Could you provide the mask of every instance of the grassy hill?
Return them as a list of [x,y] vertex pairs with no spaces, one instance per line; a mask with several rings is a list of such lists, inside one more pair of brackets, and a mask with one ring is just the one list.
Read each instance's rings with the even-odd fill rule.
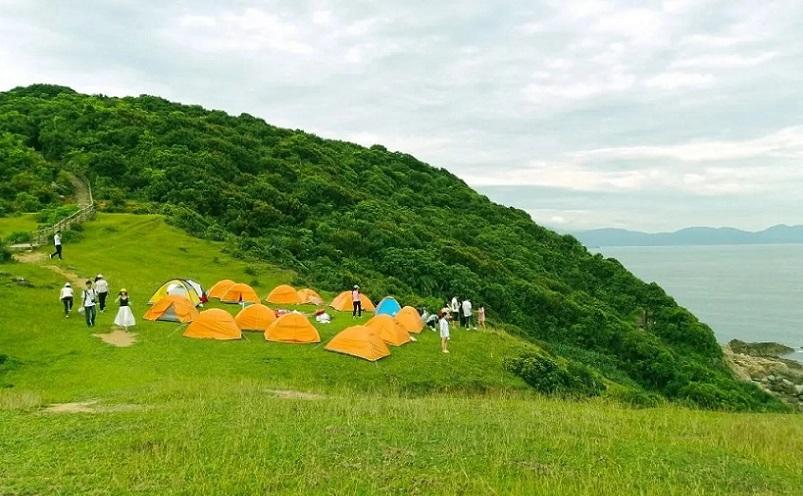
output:
[[[493,204],[450,173],[378,145],[368,148],[272,126],[248,114],[237,116],[174,103],[156,97],[116,98],[82,95],[62,86],[34,85],[0,94],[0,212],[12,213],[57,204],[60,197],[68,194],[70,173],[87,176],[103,205],[109,209],[159,213],[194,235],[225,242],[231,254],[270,263],[295,272],[295,281],[334,292],[358,283],[371,295],[395,294],[410,303],[436,308],[456,294],[486,307],[490,319],[561,356],[572,381],[582,383],[599,373],[607,381],[706,408],[749,410],[780,410],[784,407],[756,387],[734,380],[710,329],[679,305],[658,286],[639,281],[616,261],[591,254],[570,236],[560,236],[535,224],[525,212]],[[645,329],[638,327],[641,315],[650,315]]]
[[[237,342],[208,342],[181,337],[181,326],[141,321],[147,297],[163,280],[176,276],[194,277],[208,285],[224,277],[256,283],[263,296],[274,284],[292,281],[294,273],[260,262],[244,262],[227,253],[225,244],[195,238],[151,215],[102,214],[66,244],[64,262],[53,262],[39,254],[26,256],[27,263],[0,264],[0,351],[4,356],[0,371],[0,494],[566,494],[798,494],[803,484],[803,421],[796,415],[705,412],[670,405],[634,410],[614,400],[610,390],[596,400],[572,401],[538,396],[521,379],[502,368],[503,358],[536,345],[500,331],[455,332],[450,355],[440,354],[436,336],[425,330],[418,342],[393,350],[392,356],[375,364],[324,351],[321,346],[267,344],[259,333]],[[130,290],[137,320],[137,341],[132,347],[114,348],[90,334],[108,332],[114,312],[101,313],[96,330],[87,330],[79,313],[64,320],[57,297],[65,278],[90,276],[102,271],[115,290],[123,286]],[[353,319],[347,314],[336,314],[331,326],[318,326],[324,342]],[[21,275],[34,286],[20,286],[10,279]]]

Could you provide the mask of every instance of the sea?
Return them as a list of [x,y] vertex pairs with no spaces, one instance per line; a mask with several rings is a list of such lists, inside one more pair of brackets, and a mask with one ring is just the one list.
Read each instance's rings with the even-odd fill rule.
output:
[[591,250],[616,259],[643,281],[657,283],[681,305],[685,307],[713,329],[718,341],[725,343],[735,338],[750,342],[767,341],[780,343],[793,347],[796,351],[787,357],[803,362],[803,266],[803,245],[721,245],[713,246],[604,247]]

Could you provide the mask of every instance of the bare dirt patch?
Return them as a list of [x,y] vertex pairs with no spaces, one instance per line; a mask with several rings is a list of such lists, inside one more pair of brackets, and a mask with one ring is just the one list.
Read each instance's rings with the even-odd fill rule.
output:
[[279,398],[286,399],[292,399],[315,400],[325,399],[326,396],[314,393],[305,392],[292,390],[279,390],[269,389],[264,391],[269,393]]
[[118,329],[105,334],[93,334],[93,336],[100,338],[103,342],[116,347],[129,347],[135,344],[137,334],[123,331]]
[[97,413],[124,412],[138,410],[142,408],[140,405],[128,404],[100,405],[100,400],[93,399],[81,402],[55,403],[43,408],[42,413],[51,414]]
[[14,253],[13,257],[17,262],[24,263],[28,263],[33,264],[41,262],[48,259],[48,255],[40,251],[30,251],[28,252]]
[[56,265],[44,265],[42,266],[52,271],[61,275],[66,279],[72,284],[74,288],[78,288],[82,287],[86,279],[82,277],[73,271],[61,267]]

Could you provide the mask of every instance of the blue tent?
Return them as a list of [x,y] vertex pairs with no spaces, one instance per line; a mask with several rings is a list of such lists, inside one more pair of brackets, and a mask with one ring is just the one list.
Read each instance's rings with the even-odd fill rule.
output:
[[395,298],[391,296],[387,296],[380,301],[376,308],[375,314],[377,315],[386,314],[392,316],[396,316],[401,309],[401,306]]

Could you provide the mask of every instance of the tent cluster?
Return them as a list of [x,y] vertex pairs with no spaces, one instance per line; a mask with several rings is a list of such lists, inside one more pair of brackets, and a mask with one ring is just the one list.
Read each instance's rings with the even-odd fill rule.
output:
[[[149,301],[150,307],[144,316],[146,320],[174,322],[188,324],[183,336],[201,339],[230,340],[241,339],[243,331],[263,332],[266,341],[285,343],[321,343],[321,337],[306,315],[295,311],[280,315],[260,301],[259,295],[249,285],[229,280],[222,280],[213,285],[207,294],[199,283],[188,279],[173,279],[160,286]],[[401,346],[416,340],[412,335],[422,332],[424,324],[417,310],[408,306],[402,308],[394,297],[386,297],[375,307],[369,297],[361,294],[363,309],[377,314],[363,325],[351,326],[337,334],[326,346],[326,350],[374,361],[390,355],[389,346]],[[265,300],[270,303],[284,305],[323,304],[323,300],[317,292],[308,288],[297,290],[290,285],[282,284],[270,291]],[[227,311],[215,308],[198,312],[197,308],[210,299],[217,299],[223,303],[247,304],[234,317]],[[333,299],[329,306],[340,311],[352,311],[351,291],[345,291]]]

